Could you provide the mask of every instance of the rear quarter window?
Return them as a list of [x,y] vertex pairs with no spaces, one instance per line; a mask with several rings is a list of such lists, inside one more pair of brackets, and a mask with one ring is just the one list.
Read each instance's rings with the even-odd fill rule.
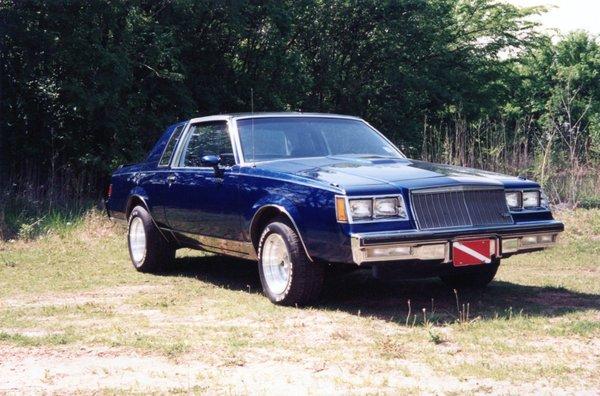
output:
[[172,156],[174,152],[183,130],[183,125],[176,128],[170,138],[160,159],[158,166],[168,166],[170,162]]

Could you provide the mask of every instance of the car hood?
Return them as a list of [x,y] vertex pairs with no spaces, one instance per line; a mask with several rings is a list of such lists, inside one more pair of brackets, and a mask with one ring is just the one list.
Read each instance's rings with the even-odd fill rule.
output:
[[376,187],[380,189],[393,188],[424,188],[436,186],[447,186],[463,184],[476,185],[495,185],[499,187],[537,187],[536,183],[519,178],[470,168],[439,164],[403,158],[368,157],[360,156],[332,156],[326,157],[276,161],[260,164],[261,168],[269,171],[286,173],[309,179],[348,191],[367,191]]

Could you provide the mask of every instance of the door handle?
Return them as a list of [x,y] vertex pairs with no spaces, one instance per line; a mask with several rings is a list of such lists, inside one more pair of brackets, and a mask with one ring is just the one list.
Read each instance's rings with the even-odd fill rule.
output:
[[169,185],[173,183],[176,179],[176,175],[170,175],[167,177],[167,181]]

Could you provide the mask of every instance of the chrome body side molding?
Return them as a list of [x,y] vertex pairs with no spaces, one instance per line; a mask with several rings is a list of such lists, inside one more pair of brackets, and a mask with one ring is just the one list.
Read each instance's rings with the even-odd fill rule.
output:
[[214,253],[227,255],[250,260],[257,260],[256,253],[251,242],[245,242],[219,238],[187,233],[182,233],[178,232],[176,235],[177,240],[182,244],[187,247],[198,249]]

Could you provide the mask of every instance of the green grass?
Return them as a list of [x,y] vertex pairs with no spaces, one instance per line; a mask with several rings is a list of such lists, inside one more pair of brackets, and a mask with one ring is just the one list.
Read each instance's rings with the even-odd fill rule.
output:
[[33,347],[47,345],[53,346],[58,345],[64,345],[74,341],[76,339],[70,334],[65,333],[40,336],[32,336],[16,333],[12,333],[0,332],[0,341],[7,341],[20,346],[24,346]]
[[[256,267],[251,263],[189,251],[181,251],[169,273],[160,276],[136,273],[129,262],[123,231],[107,223],[100,214],[91,213],[68,229],[47,233],[35,240],[0,243],[0,354],[4,348],[23,348],[23,359],[31,353],[65,357],[65,364],[79,357],[79,349],[90,350],[95,360],[83,362],[102,374],[103,367],[122,367],[95,377],[109,393],[158,391],[240,393],[266,393],[272,390],[315,393],[396,393],[401,391],[473,393],[491,391],[514,393],[541,391],[589,392],[600,389],[600,270],[600,209],[560,213],[568,228],[557,249],[505,259],[496,279],[486,291],[459,293],[459,309],[453,292],[436,280],[380,282],[361,272],[349,274],[328,285],[319,306],[301,309],[273,306],[261,293]],[[152,372],[132,384],[125,381],[129,368],[103,362],[106,354],[130,363],[135,373],[144,367]],[[49,385],[53,391],[89,391],[85,375],[81,374],[81,385],[62,389],[58,380]],[[54,360],[44,360],[51,374],[61,370]],[[174,386],[172,381],[184,374],[186,386]],[[165,382],[144,382],[157,376]],[[469,305],[469,316],[460,310]]]
[[30,199],[21,198],[17,200],[6,202],[0,200],[0,239],[12,239],[31,240],[50,233],[61,235],[66,235],[71,231],[81,226],[85,221],[85,215],[95,206],[95,202],[90,200],[84,200],[80,202],[71,203],[64,207],[59,204],[49,207],[45,201],[44,203]]

